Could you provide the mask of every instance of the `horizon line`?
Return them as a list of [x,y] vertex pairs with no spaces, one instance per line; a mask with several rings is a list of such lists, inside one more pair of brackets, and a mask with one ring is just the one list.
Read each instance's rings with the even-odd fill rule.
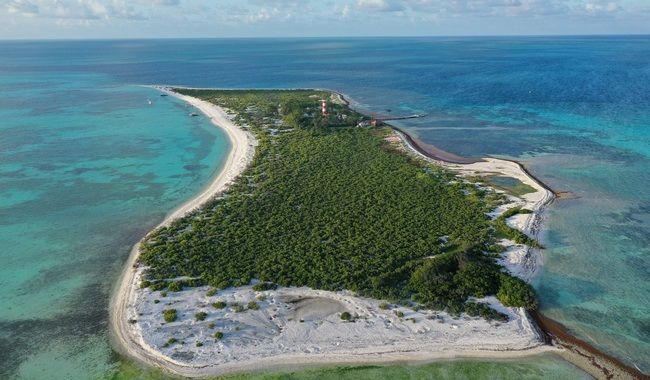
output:
[[0,42],[39,42],[50,41],[54,42],[73,41],[120,41],[165,40],[242,40],[265,39],[269,40],[292,39],[383,39],[420,38],[528,38],[551,37],[649,37],[650,33],[616,33],[604,34],[598,33],[590,34],[505,34],[475,35],[471,34],[427,35],[365,35],[353,36],[349,35],[333,36],[240,36],[218,37],[113,37],[107,37],[85,38],[81,37],[63,38],[0,38]]

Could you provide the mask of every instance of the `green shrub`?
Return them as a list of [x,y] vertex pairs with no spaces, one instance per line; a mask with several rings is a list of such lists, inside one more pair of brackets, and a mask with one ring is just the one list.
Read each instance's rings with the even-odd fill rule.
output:
[[181,282],[176,281],[169,283],[169,284],[167,288],[169,291],[176,292],[182,291],[183,287],[181,283]]
[[151,282],[147,280],[142,280],[140,284],[140,288],[144,288],[142,289],[149,287],[151,284]]
[[395,310],[394,312],[396,316],[400,318],[404,317],[404,313],[403,312],[399,310]]
[[260,291],[273,290],[277,288],[277,284],[270,282],[261,282],[252,286],[253,291]]
[[162,346],[164,347],[168,347],[178,342],[177,339],[172,337],[173,338],[168,339],[168,341]]
[[202,347],[203,345],[203,343],[201,342],[196,342],[196,347]]
[[533,310],[537,308],[538,304],[534,289],[527,283],[516,277],[503,273],[500,277],[500,285],[499,290],[497,293],[497,297],[505,306],[516,307],[522,307],[529,310]]
[[201,321],[205,320],[208,314],[205,312],[202,311],[197,313],[196,312],[195,317],[196,321]]
[[491,308],[489,305],[482,303],[467,302],[464,306],[466,314],[473,317],[481,317],[489,321],[495,320],[504,322],[508,320],[507,315],[501,313]]
[[218,340],[219,340],[223,339],[224,335],[224,333],[220,331],[218,331],[214,333],[214,337]]
[[215,295],[218,291],[218,289],[214,288],[209,289],[206,293],[206,296],[210,297]]
[[255,298],[259,301],[264,301],[268,298],[267,297],[261,294],[259,295]]
[[507,210],[493,221],[493,225],[497,235],[511,240],[518,244],[524,244],[536,248],[544,248],[537,240],[531,238],[520,230],[507,226],[506,219],[520,213],[531,213],[532,211],[526,209],[516,208],[512,208]]
[[521,207],[513,207],[503,212],[500,216],[501,218],[506,219],[507,219],[518,214],[531,214],[532,210],[520,208]]
[[341,313],[340,318],[345,321],[350,321],[352,318],[351,314],[348,312],[346,311]]
[[391,305],[389,303],[383,302],[379,304],[379,308],[382,310],[387,310],[391,308]]
[[218,301],[213,303],[212,302],[212,306],[217,309],[222,309],[226,307],[227,306],[226,302],[222,301]]
[[163,310],[163,315],[165,322],[169,323],[174,322],[177,318],[177,310],[175,309],[165,309],[167,310]]
[[156,281],[154,282],[150,282],[149,289],[153,291],[156,291],[164,289],[167,285],[168,284],[164,281]]
[[245,311],[245,308],[241,305],[237,303],[232,303],[230,306],[234,312],[239,313]]
[[251,310],[259,310],[260,306],[254,301],[249,301],[247,305],[247,308]]
[[211,329],[212,329],[216,326],[214,322],[210,322],[208,325],[208,328]]

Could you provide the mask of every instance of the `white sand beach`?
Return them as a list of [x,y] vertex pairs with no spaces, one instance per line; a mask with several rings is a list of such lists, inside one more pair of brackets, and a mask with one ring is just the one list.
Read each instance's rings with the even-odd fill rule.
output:
[[[165,294],[138,287],[145,268],[137,264],[138,249],[135,245],[112,303],[111,320],[116,342],[125,354],[140,361],[182,376],[195,377],[277,368],[360,363],[424,362],[438,359],[482,357],[506,358],[530,355],[559,349],[544,344],[539,332],[523,309],[503,307],[493,296],[483,300],[510,317],[508,322],[488,322],[481,318],[453,317],[446,313],[395,305],[386,308],[381,301],[359,297],[349,292],[331,292],[306,288],[282,287],[257,293],[251,286],[225,289],[208,296],[208,287],[198,287]],[[251,161],[255,143],[252,136],[235,125],[223,109],[194,98],[173,94],[199,109],[227,132],[232,144],[232,149],[222,172],[205,191],[167,217],[161,226],[191,211],[224,189]],[[466,165],[439,163],[462,174],[497,173],[514,177],[538,190],[512,202],[534,210],[533,214],[513,217],[508,222],[532,235],[536,233],[543,209],[554,195],[527,175],[516,163],[502,160],[487,159],[482,162]],[[502,261],[510,271],[524,279],[535,271],[534,256],[527,247],[511,244]],[[179,318],[166,324],[162,315],[164,309],[175,309]],[[343,321],[340,316],[345,310],[353,316],[354,321]],[[211,305],[219,300],[229,305],[221,309]],[[206,312],[205,320],[196,320],[198,312]],[[252,300],[260,309],[246,309]],[[244,307],[244,311],[236,312],[234,302]],[[224,337],[215,337],[216,332],[222,332]]]
[[[156,228],[167,225],[176,219],[188,214],[227,188],[230,183],[245,169],[252,160],[257,142],[252,134],[235,125],[227,111],[208,102],[176,93],[165,87],[154,87],[168,95],[174,96],[188,103],[200,111],[211,120],[214,125],[224,130],[231,144],[231,149],[222,170],[202,192],[169,214]],[[143,362],[161,366],[153,361],[136,336],[131,335],[128,326],[129,301],[136,296],[139,290],[138,266],[137,261],[140,243],[139,242],[132,248],[124,270],[111,299],[110,318],[114,343],[127,355]]]

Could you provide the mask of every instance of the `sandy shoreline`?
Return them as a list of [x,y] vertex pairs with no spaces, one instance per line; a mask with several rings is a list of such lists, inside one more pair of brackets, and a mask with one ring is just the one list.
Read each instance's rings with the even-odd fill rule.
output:
[[[354,334],[358,334],[366,346],[336,348],[328,351],[319,346],[312,351],[298,352],[292,348],[300,349],[298,336],[313,338],[302,320],[298,323],[280,313],[280,329],[294,334],[268,340],[266,348],[273,349],[254,357],[236,359],[212,365],[197,355],[196,360],[177,360],[171,351],[163,354],[160,342],[169,330],[160,329],[159,334],[143,332],[138,326],[142,323],[130,324],[129,319],[136,318],[151,327],[154,314],[159,320],[161,311],[152,307],[154,295],[147,290],[140,290],[138,281],[143,269],[137,267],[139,243],[133,247],[111,304],[111,324],[116,344],[125,354],[142,362],[182,376],[195,377],[278,368],[340,364],[415,362],[429,362],[438,359],[461,358],[511,358],[533,355],[558,349],[544,344],[542,337],[523,310],[513,309],[503,310],[513,318],[499,327],[471,319],[453,319],[444,313],[425,314],[413,312],[414,324],[417,319],[424,343],[420,345],[411,339],[401,342],[411,325],[378,310],[378,301],[365,299],[338,292],[327,292],[305,289],[298,294],[336,301],[346,307],[353,303],[367,325],[367,333],[358,329],[363,323],[342,324],[333,314],[323,315],[324,322],[312,327],[328,333],[347,328]],[[172,93],[165,89],[158,88],[189,103],[205,114],[217,125],[225,130],[232,143],[232,149],[222,171],[202,193],[170,214],[160,225],[165,225],[196,208],[227,187],[228,183],[246,168],[252,157],[254,138],[234,125],[224,110],[210,103],[193,98]],[[493,158],[466,164],[435,162],[463,174],[498,172],[513,177],[539,190],[520,199],[521,206],[532,209],[535,213],[511,218],[514,225],[533,236],[538,232],[542,210],[553,200],[553,194],[522,170],[518,163]],[[537,267],[536,255],[526,247],[512,244],[502,264],[515,274],[525,279],[532,275]],[[186,329],[188,340],[197,334],[192,319],[197,306],[210,305],[203,297],[207,289],[196,289],[182,292],[193,298],[194,304],[186,306],[186,312],[175,329]],[[285,288],[264,295],[272,301],[268,307],[284,307],[283,298],[296,288]],[[220,292],[220,296],[230,296],[243,301],[249,289],[240,288],[232,293]],[[247,352],[238,346],[225,347],[232,356]],[[370,339],[379,332],[386,334],[383,342]],[[218,316],[222,321],[236,318],[231,314]],[[409,140],[402,135],[403,141],[418,154],[422,154],[409,145]],[[269,314],[264,314],[255,320],[268,320]],[[172,300],[181,304],[188,299]],[[437,314],[443,322],[436,321]]]
[[[533,238],[537,238],[541,228],[545,210],[553,202],[556,197],[554,192],[527,171],[519,162],[488,157],[480,160],[469,159],[468,162],[448,161],[437,155],[432,155],[426,150],[421,148],[414,139],[398,128],[393,128],[396,134],[401,137],[404,144],[412,153],[426,160],[451,170],[459,174],[468,176],[498,174],[514,178],[535,189],[535,192],[512,198],[510,202],[497,209],[498,214],[509,208],[520,207],[534,211],[530,214],[518,214],[508,220],[509,225],[520,230]],[[540,250],[508,241],[501,242],[507,249],[500,263],[512,273],[526,281],[530,281],[535,275],[541,264]]]
[[[535,188],[538,192],[522,196],[524,202],[515,202],[505,205],[505,207],[522,207],[534,210],[532,214],[515,216],[507,223],[534,238],[538,237],[544,218],[543,212],[558,198],[562,198],[563,194],[554,191],[528,171],[522,163],[510,160],[491,158],[487,158],[468,164],[446,161],[444,157],[428,151],[418,146],[418,140],[412,138],[405,132],[397,128],[393,128],[408,148],[416,155],[461,174],[474,175],[482,173],[498,172],[518,179],[522,182]],[[541,313],[534,311],[531,316],[534,322],[542,331],[548,342],[559,349],[559,355],[596,378],[621,379],[640,379],[648,377],[637,369],[602,351],[571,334],[561,323],[544,317]],[[541,265],[541,253],[539,249],[514,244],[514,242],[504,242],[507,249],[504,258],[500,260],[500,264],[507,268],[511,273],[529,282],[535,275]]]
[[[202,192],[169,214],[156,228],[164,226],[196,209],[226,188],[248,165],[252,160],[254,153],[256,141],[252,134],[243,130],[233,123],[225,110],[210,103],[194,98],[175,93],[164,87],[154,87],[165,94],[177,97],[198,109],[217,127],[221,128],[226,134],[232,146],[226,161],[220,172]],[[112,335],[115,344],[125,354],[142,362],[166,369],[168,363],[164,360],[159,360],[154,352],[148,352],[139,341],[129,334],[126,315],[128,301],[139,287],[139,283],[136,279],[136,271],[140,242],[133,247],[117,285],[113,292],[110,304],[110,320]]]

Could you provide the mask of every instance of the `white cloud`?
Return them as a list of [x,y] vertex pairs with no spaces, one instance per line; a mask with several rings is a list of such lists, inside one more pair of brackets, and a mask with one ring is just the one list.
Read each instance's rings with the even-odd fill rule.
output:
[[175,6],[180,5],[180,0],[150,0],[147,2],[143,2],[146,4],[156,5],[169,6]]
[[394,12],[402,11],[406,8],[402,3],[402,1],[394,0],[357,0],[356,7],[358,9],[366,11]]
[[625,10],[617,1],[609,0],[356,0],[356,9],[360,11],[373,12],[400,12],[411,15],[428,16],[460,16],[464,15],[485,16],[549,16],[553,15],[580,16],[613,14]]
[[39,13],[39,9],[37,5],[27,0],[14,0],[10,1],[6,4],[6,8],[9,13],[25,15],[31,15],[29,16],[35,15]]
[[8,12],[25,16],[61,19],[95,20],[102,19],[138,19],[143,17],[128,1],[122,0],[101,1],[96,0],[13,0],[5,3],[5,8]]
[[623,9],[618,3],[614,2],[587,2],[583,8],[586,13],[592,15],[600,15],[616,13],[622,11]]

